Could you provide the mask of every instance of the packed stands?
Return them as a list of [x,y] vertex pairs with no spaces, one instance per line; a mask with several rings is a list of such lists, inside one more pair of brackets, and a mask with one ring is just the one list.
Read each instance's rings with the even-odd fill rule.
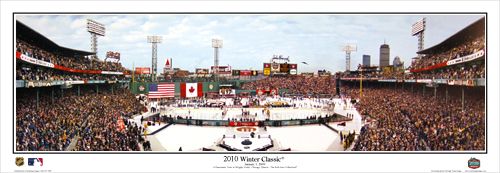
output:
[[[123,150],[128,151],[139,150],[139,144],[141,140],[142,128],[127,122],[132,115],[140,114],[145,108],[123,84],[128,80],[123,73],[126,69],[119,63],[107,62],[91,58],[94,53],[72,49],[60,46],[22,23],[17,22],[16,33],[16,142],[16,151],[60,151],[67,150],[100,151]],[[71,84],[78,84],[74,88]]]
[[109,75],[95,74],[75,73],[71,73],[63,71],[50,68],[43,67],[30,64],[21,62],[16,62],[16,80],[37,80],[54,81],[58,80],[63,81],[80,81],[87,80],[85,81],[94,80],[104,80],[108,81],[127,80],[124,75]]
[[[138,144],[141,132],[139,127],[127,123],[127,119],[133,115],[141,113],[144,108],[127,89],[116,89],[112,92],[108,87],[102,86],[98,92],[92,87],[88,86],[86,87],[81,87],[80,92],[75,89],[54,92],[52,88],[42,88],[39,95],[39,99],[37,101],[37,95],[33,89],[18,89],[16,100],[16,149],[19,151],[59,151],[66,150],[72,140],[78,140],[75,150],[97,150],[101,151],[118,150],[138,150]],[[122,120],[127,125],[121,127],[118,120]]]
[[21,53],[29,57],[35,58],[35,59],[47,62],[69,68],[73,69],[84,70],[90,70],[113,71],[118,71],[122,72],[126,70],[121,64],[122,63],[97,60],[93,60],[87,57],[74,57],[59,55],[53,52],[47,51],[40,48],[25,41],[21,40],[16,40],[16,51]]
[[[465,89],[467,94],[464,101],[465,106],[462,110],[460,95],[460,87],[449,87],[449,98],[443,97],[443,95],[422,94],[422,90],[416,90],[412,92],[409,87],[395,90],[393,87],[377,87],[377,85],[363,88],[363,94],[362,101],[356,106],[365,119],[370,119],[373,123],[362,130],[359,140],[354,149],[355,150],[370,151],[391,151],[440,150],[485,150],[485,112],[484,87],[472,88]],[[346,94],[354,98],[359,98],[359,88],[350,86],[346,90]]]
[[414,60],[409,70],[413,73],[413,78],[421,78],[458,79],[468,79],[485,78],[485,60],[486,56],[485,37],[485,18],[482,18],[463,29],[442,42],[434,46],[418,52],[422,57]]
[[242,89],[248,90],[265,89],[269,88],[288,89],[288,94],[314,95],[325,94],[334,94],[335,90],[335,79],[330,76],[318,77],[293,76],[287,76],[285,77],[270,77],[259,80],[248,82],[243,84]]

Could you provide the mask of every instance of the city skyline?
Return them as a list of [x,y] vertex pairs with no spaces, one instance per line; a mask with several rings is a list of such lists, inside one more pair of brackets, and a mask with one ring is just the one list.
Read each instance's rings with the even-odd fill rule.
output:
[[[158,69],[160,74],[167,58],[172,58],[174,68],[179,68],[192,71],[196,68],[208,68],[213,65],[213,49],[211,45],[211,38],[219,38],[223,40],[225,46],[220,49],[220,65],[230,65],[235,69],[245,69],[262,70],[262,63],[267,62],[276,54],[290,56],[291,63],[298,63],[298,72],[313,72],[324,69],[334,72],[345,70],[345,53],[341,48],[346,44],[357,44],[358,51],[351,53],[351,69],[362,63],[362,54],[371,55],[371,62],[379,62],[379,48],[385,41],[390,47],[390,63],[398,55],[406,66],[410,65],[411,59],[416,56],[417,46],[417,38],[410,35],[411,25],[424,17],[428,18],[425,36],[424,48],[428,48],[439,43],[485,15],[341,15],[335,14],[319,15],[203,15],[194,15],[37,15],[17,15],[15,18],[47,37],[61,46],[82,50],[90,51],[90,36],[86,29],[86,19],[91,19],[106,25],[106,36],[98,38],[98,56],[103,60],[107,51],[116,51],[121,53],[121,62],[126,68],[139,67],[151,67],[151,44],[147,43],[146,36],[151,35],[158,35],[163,36],[163,42],[158,45]],[[300,64],[307,61],[308,65]]]

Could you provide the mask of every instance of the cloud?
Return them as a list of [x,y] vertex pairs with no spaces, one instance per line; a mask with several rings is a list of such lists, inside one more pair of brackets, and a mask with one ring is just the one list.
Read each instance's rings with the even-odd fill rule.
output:
[[291,57],[292,62],[298,63],[306,60],[310,65],[299,64],[299,72],[310,72],[322,69],[333,71],[343,71],[345,67],[345,53],[341,51],[342,46],[348,43],[354,43],[358,45],[358,51],[351,54],[351,68],[355,67],[360,63],[363,54],[371,55],[371,63],[378,66],[379,47],[385,40],[391,46],[391,61],[396,56],[400,56],[404,62],[409,62],[416,54],[417,42],[415,37],[410,36],[410,25],[423,17],[428,17],[428,25],[425,46],[429,47],[440,42],[474,21],[482,17],[477,15],[435,15],[431,16],[409,15],[172,15],[166,15],[17,15],[16,18],[59,44],[67,47],[90,51],[90,36],[86,29],[86,19],[90,18],[106,25],[106,37],[98,37],[99,51],[98,55],[103,58],[107,50],[122,52],[122,64],[129,68],[133,66],[151,66],[151,44],[145,39],[149,35],[163,35],[163,42],[158,45],[158,69],[161,71],[167,58],[173,58],[173,66],[192,71],[196,68],[209,68],[213,63],[213,49],[211,45],[211,38],[223,38],[224,46],[220,51],[220,64],[230,64],[235,69],[262,69],[262,62],[268,62],[273,54],[281,54]]

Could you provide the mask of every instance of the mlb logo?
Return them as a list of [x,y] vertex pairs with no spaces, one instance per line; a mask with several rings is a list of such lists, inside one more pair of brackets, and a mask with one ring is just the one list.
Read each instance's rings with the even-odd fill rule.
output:
[[43,166],[43,158],[28,158],[28,166]]

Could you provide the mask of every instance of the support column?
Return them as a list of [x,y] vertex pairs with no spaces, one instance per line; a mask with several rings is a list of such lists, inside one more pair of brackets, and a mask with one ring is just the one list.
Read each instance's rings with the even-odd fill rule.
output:
[[448,99],[448,87],[446,87],[445,96],[445,102],[447,105],[448,101],[447,103]]
[[423,85],[423,95],[425,98],[425,85]]
[[462,111],[464,111],[465,104],[465,100],[463,99],[465,99],[464,92],[464,87],[462,87]]
[[78,96],[81,96],[80,90],[80,86],[79,84],[77,90],[78,88]]
[[52,87],[51,90],[51,103],[54,104],[54,87]]
[[38,110],[39,106],[39,88],[37,88],[36,93],[36,107]]
[[97,95],[99,95],[99,88],[97,84],[96,87]]
[[437,86],[435,86],[434,89],[434,97],[437,97],[437,94],[436,96],[437,92]]

